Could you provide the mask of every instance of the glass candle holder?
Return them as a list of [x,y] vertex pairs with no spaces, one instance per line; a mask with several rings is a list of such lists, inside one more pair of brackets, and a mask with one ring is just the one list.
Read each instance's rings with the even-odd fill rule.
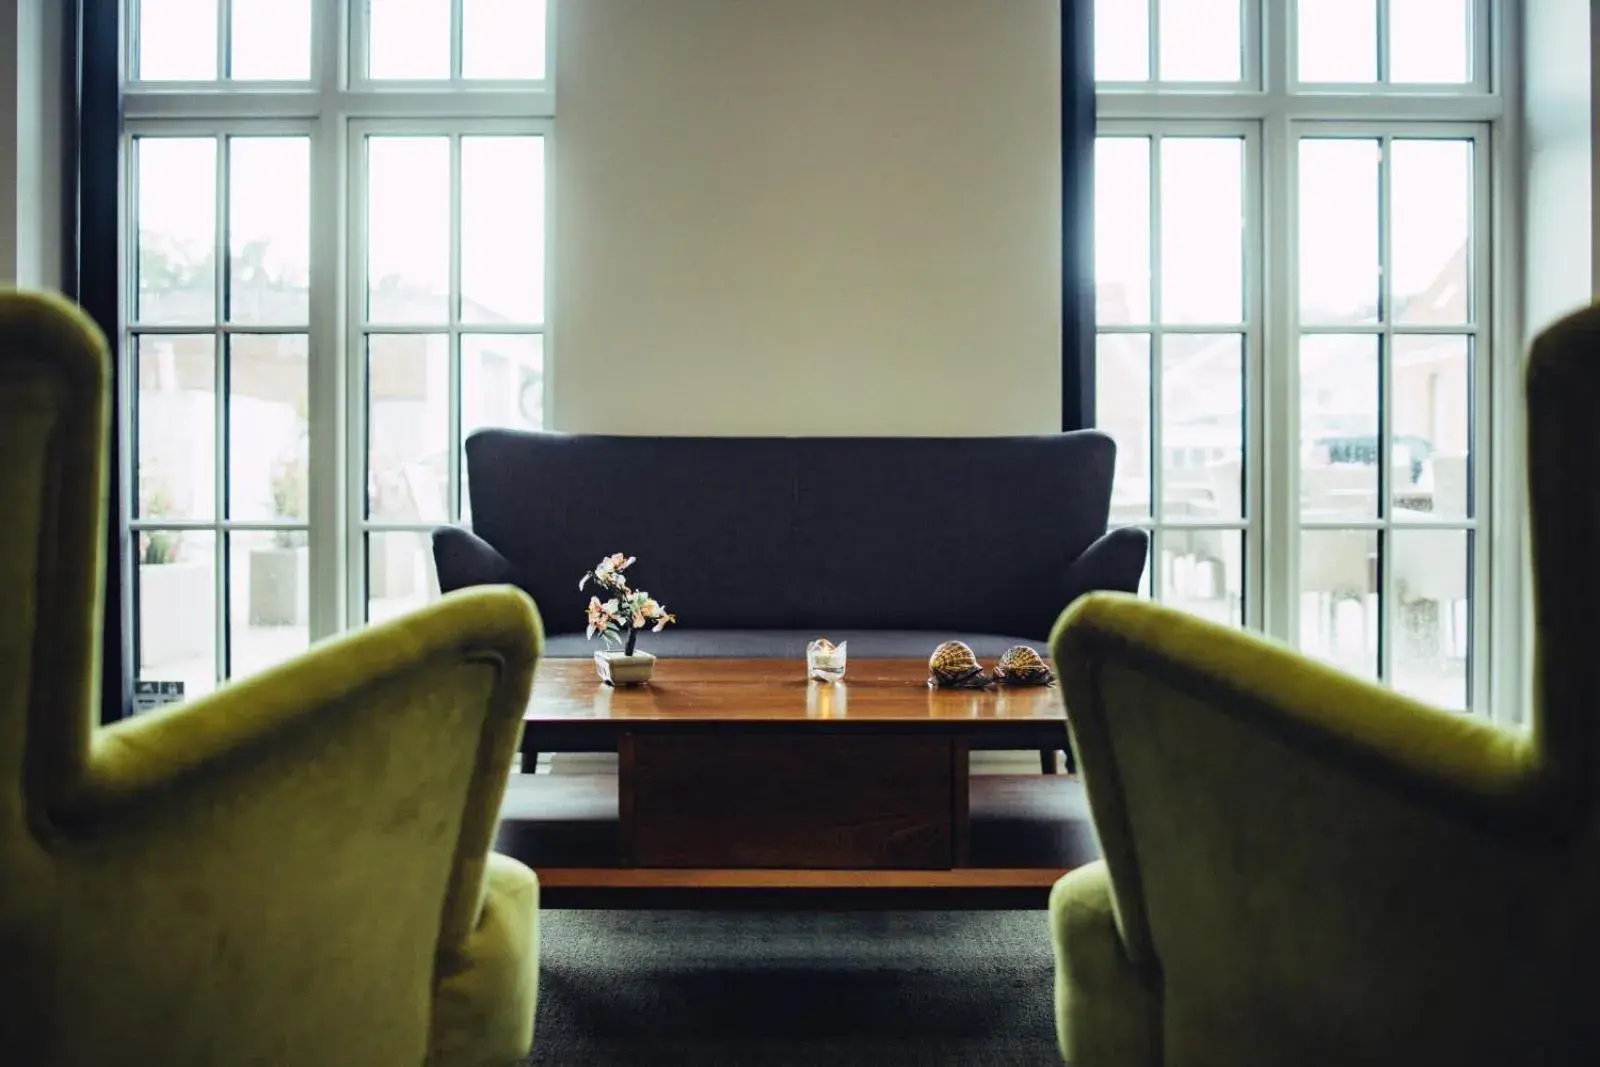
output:
[[847,641],[836,646],[824,638],[818,638],[807,645],[807,667],[808,677],[819,681],[832,682],[841,679],[845,673],[847,658]]

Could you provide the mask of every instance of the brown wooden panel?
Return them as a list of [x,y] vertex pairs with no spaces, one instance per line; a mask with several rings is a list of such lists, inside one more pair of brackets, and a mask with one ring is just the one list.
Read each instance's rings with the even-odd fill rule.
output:
[[828,735],[644,734],[625,739],[620,773],[632,782],[624,788],[623,837],[631,865],[642,867],[878,869],[950,868],[954,860],[955,783],[952,776],[952,742],[946,738],[890,735]]
[[970,853],[970,825],[969,810],[970,748],[968,742],[963,739],[954,739],[951,744],[952,792],[953,867],[964,867],[968,865]]

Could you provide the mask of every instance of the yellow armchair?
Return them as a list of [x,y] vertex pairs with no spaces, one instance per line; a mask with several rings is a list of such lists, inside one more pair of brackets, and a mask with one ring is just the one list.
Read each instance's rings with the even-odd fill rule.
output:
[[0,498],[8,507],[0,532],[0,668],[0,1044],[6,1064],[71,1065],[482,1065],[515,1063],[531,1046],[537,981],[538,886],[532,871],[489,850],[543,633],[532,601],[507,587],[468,591],[398,620],[322,643],[298,659],[189,703],[95,729],[107,466],[108,362],[103,338],[73,306],[48,296],[0,294]]
[[1275,643],[1128,597],[1098,594],[1077,602],[1059,621],[1052,644],[1104,859],[1062,878],[1050,898],[1061,1053],[1077,1067],[1178,1064],[1590,1064],[1600,1050],[1600,823],[1592,784],[1600,743],[1600,309],[1587,309],[1552,327],[1535,344],[1528,369],[1529,457],[1539,657],[1531,734],[1513,733],[1425,705],[1313,662]]

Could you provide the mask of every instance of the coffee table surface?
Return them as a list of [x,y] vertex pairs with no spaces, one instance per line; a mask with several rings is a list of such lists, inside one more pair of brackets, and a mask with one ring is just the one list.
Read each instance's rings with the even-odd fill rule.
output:
[[597,679],[592,658],[550,658],[538,663],[532,696],[523,721],[534,724],[589,722],[796,722],[830,720],[845,723],[943,723],[1048,724],[1066,720],[1059,687],[993,687],[987,690],[945,690],[928,687],[926,663],[910,659],[850,660],[845,679],[837,684],[808,681],[803,661],[789,659],[663,659],[656,663],[652,680],[646,686],[613,688]]

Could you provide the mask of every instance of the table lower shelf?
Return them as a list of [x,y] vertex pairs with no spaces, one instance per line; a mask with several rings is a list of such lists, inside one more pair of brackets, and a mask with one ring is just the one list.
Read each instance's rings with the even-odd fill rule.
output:
[[877,869],[628,867],[620,864],[617,779],[614,775],[516,775],[509,788],[495,849],[535,867],[541,878],[541,904],[548,908],[788,907],[875,908],[1042,908],[1052,884],[1070,869],[1099,857],[1081,782],[1059,775],[974,775],[970,780],[970,857],[968,866],[950,869]]

